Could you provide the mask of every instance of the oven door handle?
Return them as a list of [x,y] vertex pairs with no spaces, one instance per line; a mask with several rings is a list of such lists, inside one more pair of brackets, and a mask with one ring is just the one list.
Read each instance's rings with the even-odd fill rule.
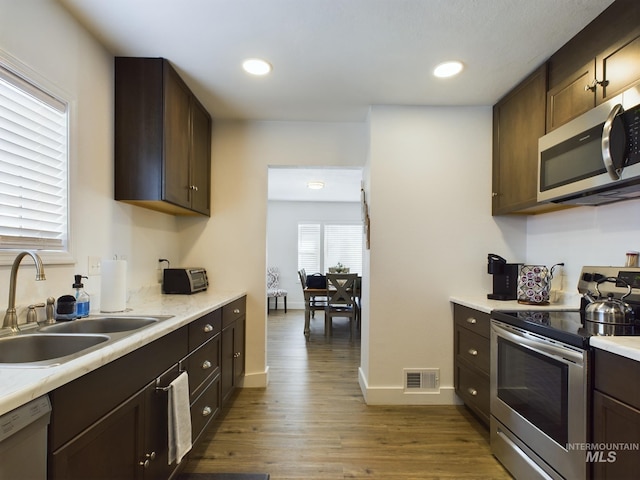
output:
[[513,330],[505,328],[492,322],[492,328],[497,335],[523,347],[548,357],[552,357],[564,363],[570,363],[582,366],[584,362],[582,353],[548,342],[541,338],[535,337],[519,330]]

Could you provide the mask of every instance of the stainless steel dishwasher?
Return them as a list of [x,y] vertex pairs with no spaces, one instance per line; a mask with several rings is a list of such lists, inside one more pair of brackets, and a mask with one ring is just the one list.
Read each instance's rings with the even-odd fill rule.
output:
[[51,406],[48,396],[45,395],[0,416],[0,479],[23,480],[47,480],[47,434],[50,418]]

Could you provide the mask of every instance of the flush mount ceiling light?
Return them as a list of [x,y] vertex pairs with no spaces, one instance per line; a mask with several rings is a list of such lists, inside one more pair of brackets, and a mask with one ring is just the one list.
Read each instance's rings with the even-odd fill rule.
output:
[[437,77],[442,78],[446,78],[454,76],[461,72],[463,68],[463,64],[458,61],[447,61],[449,62],[444,62],[436,66],[433,73]]
[[323,182],[315,181],[313,182],[308,182],[307,187],[310,189],[318,190],[324,188],[324,184]]
[[256,58],[252,58],[244,61],[242,65],[244,70],[248,73],[254,75],[260,76],[265,75],[271,72],[272,68],[271,64],[264,60]]

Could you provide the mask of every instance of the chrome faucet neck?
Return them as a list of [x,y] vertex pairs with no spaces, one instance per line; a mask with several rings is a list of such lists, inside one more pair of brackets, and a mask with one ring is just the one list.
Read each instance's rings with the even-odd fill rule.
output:
[[23,251],[18,254],[15,259],[11,268],[8,305],[4,319],[3,327],[10,327],[12,331],[16,332],[19,330],[18,325],[15,305],[16,293],[16,284],[18,268],[23,258],[28,255],[33,259],[36,267],[36,281],[46,280],[45,276],[43,264],[41,259],[37,253],[30,251]]

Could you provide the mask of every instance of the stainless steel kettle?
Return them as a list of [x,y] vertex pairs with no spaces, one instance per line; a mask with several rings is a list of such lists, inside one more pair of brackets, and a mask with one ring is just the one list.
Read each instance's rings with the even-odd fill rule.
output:
[[600,297],[599,284],[605,282],[624,283],[627,287],[628,291],[619,299],[615,299],[610,293],[606,300],[597,300],[588,292],[582,295],[589,303],[585,309],[585,321],[607,324],[624,325],[631,325],[635,323],[635,317],[633,309],[623,300],[631,294],[631,287],[627,282],[622,279],[614,277],[605,277],[596,283],[595,288],[598,298]]

